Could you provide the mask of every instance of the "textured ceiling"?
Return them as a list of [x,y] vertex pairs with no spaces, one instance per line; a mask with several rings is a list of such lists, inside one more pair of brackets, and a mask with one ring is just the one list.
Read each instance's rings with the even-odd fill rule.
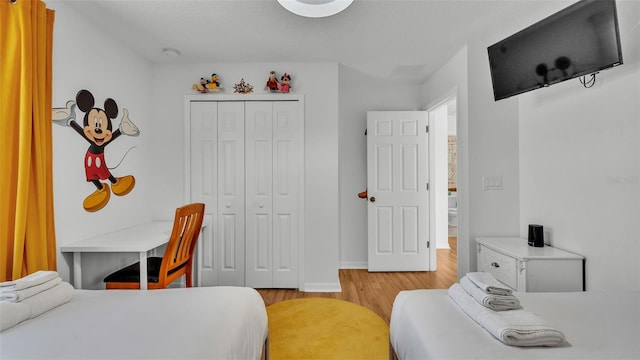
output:
[[[532,18],[532,13],[541,15],[536,20],[573,2],[566,0],[357,0],[342,13],[327,18],[304,18],[286,11],[274,0],[60,0],[67,3],[98,26],[128,45],[142,56],[155,63],[250,62],[336,62],[377,73],[382,77],[423,80],[429,76],[466,44],[467,39],[491,27],[522,18]],[[162,53],[162,48],[177,48],[182,54],[178,57],[168,57]]]

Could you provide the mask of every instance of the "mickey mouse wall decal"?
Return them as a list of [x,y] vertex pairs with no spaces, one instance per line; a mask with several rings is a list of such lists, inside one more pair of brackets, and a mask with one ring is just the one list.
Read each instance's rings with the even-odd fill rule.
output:
[[[93,183],[97,189],[84,199],[83,206],[87,212],[94,212],[103,208],[109,201],[111,192],[118,196],[123,196],[131,192],[135,185],[135,178],[131,175],[119,177],[114,177],[107,166],[104,156],[104,148],[123,134],[130,136],[138,136],[140,132],[138,128],[129,118],[127,109],[123,109],[123,115],[118,129],[112,131],[112,120],[118,116],[118,106],[113,99],[107,98],[104,103],[104,109],[94,107],[95,103],[93,95],[87,90],[81,90],[77,93],[75,102],[70,99],[66,104],[66,108],[53,108],[53,122],[59,125],[72,128],[90,144],[85,156],[84,163],[87,182]],[[76,107],[85,113],[82,127],[75,120],[75,111]],[[99,181],[108,179],[111,183],[111,190],[108,183]]]

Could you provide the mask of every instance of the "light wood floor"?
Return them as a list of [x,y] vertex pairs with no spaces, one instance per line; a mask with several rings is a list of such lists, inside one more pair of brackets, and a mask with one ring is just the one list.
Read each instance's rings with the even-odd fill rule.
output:
[[349,301],[366,307],[375,312],[389,324],[392,306],[397,293],[402,290],[425,289],[446,289],[457,281],[457,246],[455,237],[450,237],[449,242],[451,249],[437,249],[437,270],[430,272],[383,272],[371,273],[364,269],[339,269],[339,275],[342,292],[338,293],[333,292],[325,293],[312,292],[307,293],[296,290],[276,289],[258,289],[265,302],[266,306],[282,301],[299,298],[314,297],[320,297],[331,298]]

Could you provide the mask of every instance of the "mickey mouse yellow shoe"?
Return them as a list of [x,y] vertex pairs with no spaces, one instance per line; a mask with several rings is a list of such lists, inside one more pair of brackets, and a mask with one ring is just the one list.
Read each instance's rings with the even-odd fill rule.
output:
[[127,194],[132,191],[135,185],[135,178],[130,175],[126,175],[128,176],[120,177],[116,178],[116,182],[112,184],[112,190],[115,195],[119,196],[123,196]]
[[101,209],[109,202],[110,196],[110,192],[109,185],[105,183],[102,183],[102,188],[95,191],[84,199],[83,205],[84,209],[89,212],[93,212],[97,211]]

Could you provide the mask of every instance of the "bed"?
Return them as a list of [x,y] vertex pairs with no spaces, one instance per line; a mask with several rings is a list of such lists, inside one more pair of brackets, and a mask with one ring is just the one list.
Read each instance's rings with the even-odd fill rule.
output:
[[447,290],[413,290],[400,292],[394,301],[390,323],[390,342],[397,357],[402,360],[417,359],[564,359],[640,359],[640,292],[579,292],[557,293],[514,293],[523,307],[540,316],[565,334],[567,342],[557,347],[517,347],[506,345],[495,338],[465,314],[449,296]]
[[43,359],[258,359],[265,355],[268,330],[266,308],[260,295],[254,289],[239,287],[203,287],[144,291],[122,290],[75,290],[71,301],[0,332],[0,359],[34,358]]

